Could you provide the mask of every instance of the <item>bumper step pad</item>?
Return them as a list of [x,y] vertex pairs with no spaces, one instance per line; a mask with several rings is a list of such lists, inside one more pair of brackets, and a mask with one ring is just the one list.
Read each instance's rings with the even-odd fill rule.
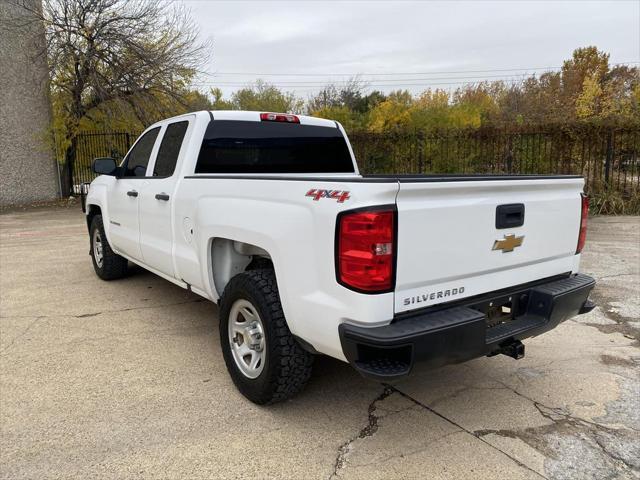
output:
[[373,358],[367,361],[357,361],[356,363],[357,367],[363,371],[370,372],[374,375],[382,377],[393,377],[402,376],[408,374],[412,365],[408,362],[397,359],[387,358],[381,357],[383,358]]
[[543,327],[546,322],[544,319],[533,317],[523,317],[496,326],[488,329],[486,333],[486,343],[488,344],[495,343],[507,338],[514,336],[532,329]]

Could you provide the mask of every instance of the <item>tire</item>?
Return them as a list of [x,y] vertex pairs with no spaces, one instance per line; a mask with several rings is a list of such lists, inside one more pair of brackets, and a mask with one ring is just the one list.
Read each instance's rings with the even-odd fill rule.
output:
[[[312,371],[313,355],[302,348],[290,332],[283,313],[274,272],[270,269],[257,269],[244,272],[233,277],[226,286],[220,301],[220,318],[219,327],[222,350],[226,366],[235,385],[246,398],[259,405],[271,404],[288,399],[302,390],[310,377]],[[245,321],[251,323],[257,328],[244,327],[244,333],[247,340],[240,339],[233,330],[234,326],[243,326]],[[243,345],[250,345],[254,347],[243,365],[238,353]],[[255,369],[250,369],[255,351],[262,356]],[[241,320],[245,313],[237,316],[238,311],[256,314]],[[256,318],[260,325],[256,326]],[[228,328],[231,321],[232,329]],[[250,336],[245,333],[253,332]]]
[[[95,215],[92,220],[90,230],[90,253],[94,269],[99,278],[106,280],[112,280],[124,277],[127,273],[128,261],[123,257],[114,253],[109,244],[104,229],[103,220],[101,215]],[[95,248],[98,242],[102,244],[102,248]],[[100,259],[100,252],[102,256]]]

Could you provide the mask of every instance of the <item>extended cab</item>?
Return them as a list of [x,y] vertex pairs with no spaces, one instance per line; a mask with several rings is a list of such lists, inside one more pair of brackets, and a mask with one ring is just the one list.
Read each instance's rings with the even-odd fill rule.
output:
[[260,112],[204,111],[176,117],[153,124],[138,139],[119,166],[113,159],[95,159],[93,167],[98,176],[89,186],[85,208],[95,272],[105,281],[126,276],[128,260],[219,305],[220,340],[227,368],[239,391],[256,403],[270,403],[287,398],[300,390],[310,376],[314,354],[325,354],[347,362],[364,375],[384,382],[402,378],[419,367],[434,367],[500,352],[519,359],[524,353],[523,339],[546,332],[571,317],[594,308],[588,297],[595,280],[577,272],[585,239],[588,205],[581,176],[362,176],[344,131],[338,122],[311,117]]

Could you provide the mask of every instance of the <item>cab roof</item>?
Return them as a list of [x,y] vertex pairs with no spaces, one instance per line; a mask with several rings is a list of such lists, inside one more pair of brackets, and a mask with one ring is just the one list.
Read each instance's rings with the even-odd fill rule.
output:
[[[280,113],[278,112],[244,111],[229,110],[214,110],[209,112],[213,115],[214,120],[228,120],[251,121],[261,121],[260,116],[261,113]],[[334,121],[310,116],[293,114],[300,119],[300,124],[323,126],[336,128],[338,124]]]

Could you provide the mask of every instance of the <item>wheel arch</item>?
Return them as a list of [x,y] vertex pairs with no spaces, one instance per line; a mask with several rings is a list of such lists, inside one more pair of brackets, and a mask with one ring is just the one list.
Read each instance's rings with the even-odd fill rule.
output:
[[270,252],[266,249],[260,246],[250,243],[237,240],[219,237],[210,238],[209,247],[210,262],[209,260],[211,289],[220,299],[226,286],[233,277],[243,272],[259,268],[273,268],[273,261]]
[[102,215],[102,212],[101,207],[95,204],[91,204],[86,206],[87,212],[86,217],[87,227],[90,232],[92,222],[94,217],[97,215]]

